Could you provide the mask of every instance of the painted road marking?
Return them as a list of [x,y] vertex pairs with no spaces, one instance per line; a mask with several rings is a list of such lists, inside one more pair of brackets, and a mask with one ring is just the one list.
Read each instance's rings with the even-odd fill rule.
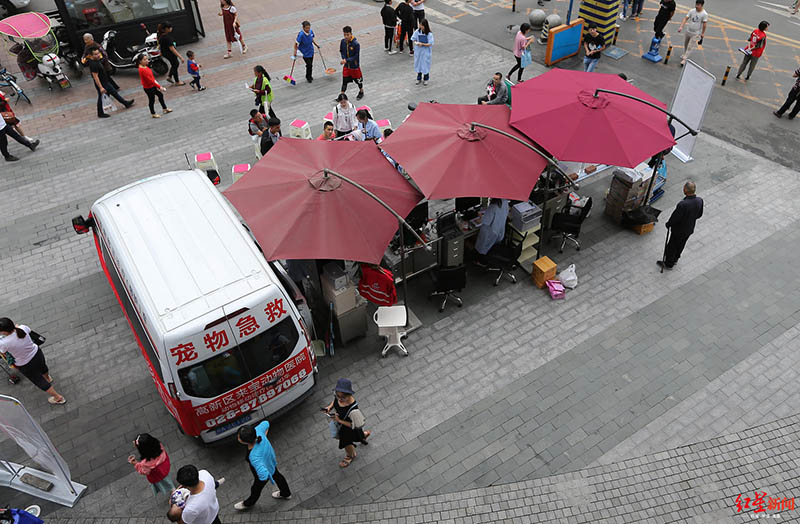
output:
[[425,10],[426,17],[430,16],[435,19],[440,23],[450,25],[458,20],[455,18],[440,12],[430,7],[426,7]]
[[479,16],[483,14],[480,10],[474,7],[465,5],[462,0],[439,0],[439,3],[447,5],[455,9],[462,11],[466,14],[469,14],[475,16]]

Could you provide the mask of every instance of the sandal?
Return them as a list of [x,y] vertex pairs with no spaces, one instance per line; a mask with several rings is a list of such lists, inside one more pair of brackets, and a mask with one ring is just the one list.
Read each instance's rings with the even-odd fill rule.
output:
[[243,46],[242,54],[246,54],[248,50],[248,48],[245,44],[245,46]]
[[50,396],[52,397],[48,397],[48,401],[50,404],[57,405],[61,405],[66,403],[66,400],[62,395],[61,400],[56,400],[55,397],[54,397]]
[[364,445],[368,445],[369,444],[367,440],[371,434],[371,430],[370,432],[369,430],[364,432],[364,436],[361,443]]
[[154,118],[161,118],[161,115],[157,114],[151,114],[151,117]]
[[232,54],[229,52],[224,55],[223,56],[224,59],[228,59],[232,57]]
[[339,463],[339,468],[347,468],[355,458],[355,456],[351,457],[347,456]]
[[174,84],[177,86],[182,86],[186,85],[185,82],[181,81],[178,82]]
[[163,111],[164,114],[167,114],[173,112],[173,110],[169,108],[164,108]]

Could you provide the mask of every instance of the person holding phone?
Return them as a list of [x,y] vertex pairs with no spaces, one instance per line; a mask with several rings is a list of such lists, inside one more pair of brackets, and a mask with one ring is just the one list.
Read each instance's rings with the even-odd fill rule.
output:
[[331,404],[320,409],[325,413],[338,425],[338,433],[339,449],[345,449],[346,455],[338,465],[342,468],[347,468],[356,457],[355,447],[356,443],[368,444],[367,440],[372,432],[363,430],[365,418],[361,412],[355,399],[351,380],[344,378],[339,378],[334,389],[335,396]]

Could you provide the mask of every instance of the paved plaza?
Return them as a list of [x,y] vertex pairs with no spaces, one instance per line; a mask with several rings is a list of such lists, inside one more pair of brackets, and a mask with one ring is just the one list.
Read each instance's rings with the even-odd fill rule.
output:
[[[737,496],[781,500],[800,496],[800,403],[800,274],[796,269],[800,179],[785,159],[744,148],[718,127],[699,135],[692,163],[669,157],[666,193],[655,205],[665,211],[654,232],[640,236],[616,226],[602,214],[602,200],[611,178],[604,172],[582,183],[581,193],[595,196],[595,209],[581,233],[582,250],[544,248],[560,267],[575,263],[580,283],[563,301],[553,301],[518,270],[519,283],[501,282],[471,267],[462,307],[439,312],[425,297],[433,289],[428,275],[409,281],[410,305],[424,325],[407,338],[410,357],[378,356],[383,345],[372,326],[367,336],[336,349],[336,356],[320,358],[319,388],[304,404],[272,422],[269,436],[294,497],[279,502],[266,495],[248,514],[231,507],[248,493],[251,477],[239,444],[203,447],[181,434],[159,398],[128,325],[99,266],[92,237],[74,234],[70,221],[106,192],[144,177],[186,167],[185,156],[212,150],[222,170],[222,190],[230,184],[230,166],[255,160],[246,124],[253,97],[243,87],[255,64],[263,64],[274,78],[276,114],[286,123],[297,117],[310,122],[315,136],[340,87],[339,75],[325,76],[319,63],[314,83],[290,86],[279,79],[289,71],[291,43],[302,18],[310,19],[327,61],[335,64],[342,25],[351,24],[361,44],[366,98],[375,116],[401,124],[410,101],[473,103],[494,71],[507,71],[514,64],[509,51],[460,28],[454,1],[432,4],[435,38],[431,85],[416,87],[409,55],[384,55],[378,2],[342,0],[238,1],[250,53],[223,61],[224,42],[214,0],[203,0],[207,37],[191,45],[204,69],[205,93],[171,87],[165,96],[174,113],[152,121],[136,77],[119,72],[117,80],[137,104],[102,121],[94,117],[94,90],[85,78],[63,94],[26,84],[34,105],[17,107],[26,130],[43,141],[34,154],[10,143],[21,162],[0,165],[1,315],[30,325],[48,337],[44,351],[66,406],[51,406],[31,383],[0,383],[0,393],[17,397],[42,425],[70,467],[73,478],[89,488],[73,509],[43,502],[11,490],[0,491],[12,508],[41,503],[47,523],[165,523],[166,506],[126,461],[137,433],[149,432],[163,441],[175,469],[190,462],[228,480],[219,491],[222,522],[709,522],[745,522],[763,514],[736,507]],[[328,435],[327,419],[319,413],[338,377],[350,377],[373,436],[348,469],[337,467],[342,454]],[[663,249],[666,220],[688,179],[696,180],[706,211],[675,270],[660,274],[655,263]],[[800,521],[800,508],[766,511],[778,521]],[[2,441],[0,456],[20,462],[27,460],[11,442]],[[618,64],[602,59],[597,71],[616,74]],[[675,80],[654,93],[669,102]],[[537,63],[526,70],[525,79],[547,70]],[[505,1],[473,6],[507,10]]]

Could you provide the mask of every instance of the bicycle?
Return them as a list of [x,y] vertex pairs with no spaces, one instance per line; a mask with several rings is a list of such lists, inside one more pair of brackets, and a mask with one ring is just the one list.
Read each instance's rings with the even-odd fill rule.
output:
[[5,87],[9,87],[12,89],[11,96],[17,97],[16,98],[15,106],[19,102],[20,98],[24,98],[29,104],[33,104],[29,98],[25,93],[23,88],[19,86],[16,81],[16,77],[7,71],[8,70],[4,68],[0,70],[0,88]]

